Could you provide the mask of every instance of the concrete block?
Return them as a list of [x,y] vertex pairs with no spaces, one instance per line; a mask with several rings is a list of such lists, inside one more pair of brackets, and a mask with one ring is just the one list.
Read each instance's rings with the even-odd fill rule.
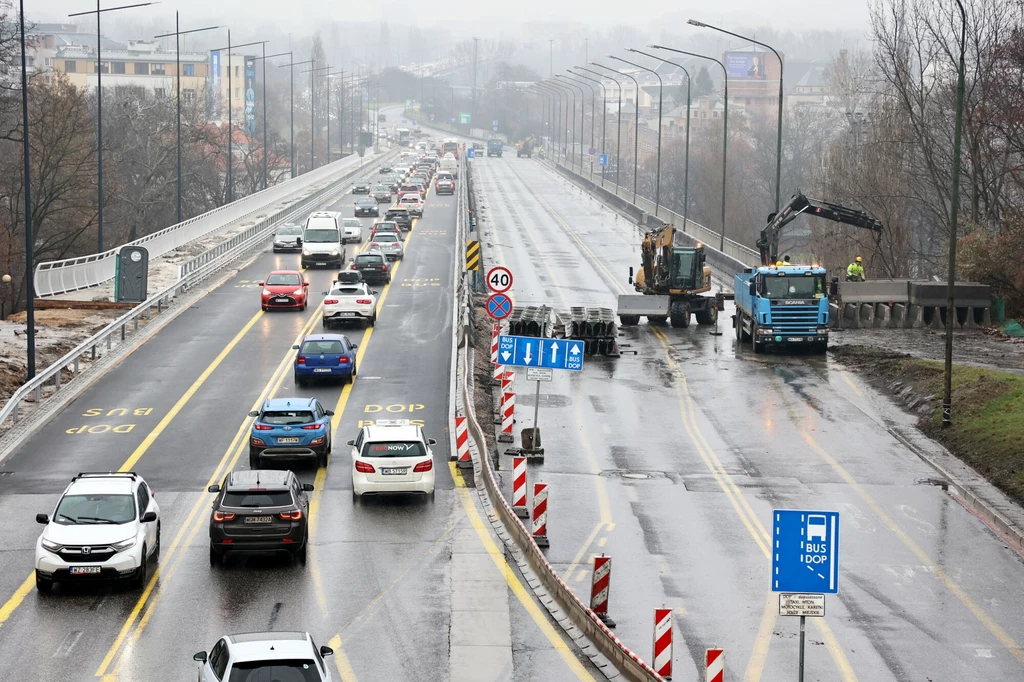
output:
[[[945,328],[945,323],[943,318],[944,308],[936,306],[928,306],[932,311],[930,324],[928,324],[929,328],[941,330]],[[956,326],[954,320],[954,328]]]
[[907,317],[905,323],[905,328],[922,328],[925,326],[924,319],[924,310],[923,306],[913,304],[909,306]]
[[834,303],[829,303],[829,320],[831,328],[838,328],[840,321],[840,313],[839,306]]
[[843,318],[848,328],[860,328],[860,322],[858,306],[857,304],[848,303],[844,303]]
[[862,303],[860,306],[859,317],[862,326],[869,328],[873,326],[874,314],[874,304],[870,303]]
[[975,307],[967,307],[962,326],[963,329],[977,329],[979,326],[975,319]]
[[844,302],[859,303],[880,303],[909,302],[909,280],[878,280],[865,282],[853,282],[839,281],[839,295]]
[[[946,282],[910,282],[910,302],[918,305],[944,307],[948,302]],[[983,308],[991,305],[991,287],[982,284],[966,282],[956,282],[954,286],[954,302],[960,306],[966,306]]]
[[983,311],[981,326],[992,326],[991,317],[991,307],[986,307]]
[[900,329],[905,328],[908,319],[907,314],[907,305],[902,303],[894,303],[891,312],[891,327]]
[[873,327],[878,328],[889,328],[891,325],[891,306],[887,303],[876,303],[874,313]]

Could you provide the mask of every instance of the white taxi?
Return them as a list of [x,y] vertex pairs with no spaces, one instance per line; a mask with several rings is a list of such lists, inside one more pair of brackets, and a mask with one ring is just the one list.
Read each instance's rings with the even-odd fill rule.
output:
[[407,420],[378,420],[371,426],[364,426],[355,440],[347,441],[351,447],[353,500],[358,502],[363,495],[390,494],[413,494],[428,495],[433,499],[435,484],[435,474],[431,446],[437,442],[433,439],[425,438],[420,427]]

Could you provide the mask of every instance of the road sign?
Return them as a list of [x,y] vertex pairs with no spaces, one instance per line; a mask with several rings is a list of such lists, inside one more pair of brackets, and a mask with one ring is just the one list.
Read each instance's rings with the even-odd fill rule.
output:
[[403,124],[407,124],[407,120],[406,119],[402,119],[401,122]]
[[527,367],[526,377],[528,381],[542,381],[549,382],[553,380],[553,369],[544,367]]
[[454,117],[450,117],[450,123],[453,124],[456,122],[456,118]]
[[[827,511],[775,510],[773,514],[773,534],[771,590],[778,592],[818,593],[835,594],[838,590],[839,554],[839,513]],[[499,357],[502,352],[499,344]]]
[[[493,294],[488,298],[486,305],[486,309],[489,316],[496,320],[503,320],[511,314],[513,305],[510,297],[507,294],[499,293]],[[499,358],[501,354],[500,339],[506,337],[499,337]]]
[[470,113],[464,112],[459,113],[460,124],[470,124],[471,120],[471,116]]
[[581,340],[557,339],[501,335],[499,339],[499,361],[505,365],[529,367],[545,367],[562,370],[581,371],[583,363],[584,345]]
[[605,168],[608,164],[608,155],[606,154],[603,154],[599,155],[599,165]]
[[430,120],[433,121],[435,120],[435,115],[436,114],[432,113],[430,115]]
[[499,123],[498,120],[493,120],[492,122],[492,126],[495,127],[497,127]]
[[507,292],[512,286],[513,282],[513,276],[509,269],[502,266],[492,267],[487,273],[486,280],[486,285],[492,292],[499,293]]
[[779,593],[779,616],[825,617],[825,594],[818,594]]
[[492,132],[497,132],[498,128],[497,126],[493,126],[492,128]]
[[588,154],[593,157],[596,153],[596,149],[592,147],[591,146],[588,150]]
[[466,245],[466,270],[480,270],[480,241],[468,241]]
[[413,126],[417,126],[417,120],[412,120],[412,124]]
[[475,158],[475,152],[474,148],[468,148],[467,151],[467,158],[471,159]]

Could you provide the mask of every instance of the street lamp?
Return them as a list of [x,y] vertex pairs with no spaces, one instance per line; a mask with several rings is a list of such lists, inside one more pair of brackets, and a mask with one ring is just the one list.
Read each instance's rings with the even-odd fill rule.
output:
[[690,75],[686,68],[679,64],[638,50],[630,50],[632,51],[670,65],[675,66],[683,71],[687,78],[687,109],[685,153],[684,188],[684,198],[683,231],[685,233],[687,224],[688,212],[688,181],[689,159],[690,127],[691,105],[691,82]]
[[[603,104],[602,119],[601,154],[606,156],[606,130],[607,108],[607,98],[606,89],[604,83],[597,79],[572,72],[574,76],[588,81],[595,82],[601,87]],[[604,171],[602,166],[601,177],[601,185],[603,188],[604,180]],[[592,121],[592,147],[593,145],[593,130],[594,122]],[[592,113],[595,111],[593,101],[592,103]],[[576,66],[575,68],[586,70],[582,67]],[[591,169],[591,180],[592,178],[592,167]]]
[[942,421],[943,427],[951,427],[952,399],[951,395],[953,335],[953,318],[956,314],[955,305],[956,248],[959,204],[959,183],[961,168],[961,154],[963,113],[965,94],[965,60],[967,19],[965,10],[961,0],[956,0],[961,17],[961,34],[956,93],[956,107],[953,154],[949,245],[947,295],[947,306],[945,326],[944,393],[942,409],[943,413]]
[[[660,206],[660,181],[661,159],[662,115],[663,117],[663,82],[657,71],[620,58],[615,58],[617,60],[635,67],[652,73],[659,80],[659,106],[658,123],[657,146],[656,176],[655,203],[655,214],[657,217]],[[637,51],[628,47],[627,51],[635,52]]]
[[673,52],[712,61],[722,68],[724,76],[723,153],[722,186],[721,212],[720,251],[724,251],[724,245],[726,225],[726,193],[727,171],[728,127],[728,73],[723,63],[717,59],[708,56],[667,47],[656,45],[648,45],[647,47]]
[[[585,109],[584,92],[582,87],[574,81],[570,81],[568,77],[562,74],[555,74],[555,78],[562,78],[564,82],[563,84],[572,89],[573,95],[573,114],[575,114],[575,88],[578,87],[581,96],[580,101],[581,112],[580,125],[580,150],[579,154],[580,170],[581,176],[583,172],[583,137],[584,131]],[[573,143],[575,146],[576,140],[576,136],[575,119],[573,119]]]
[[180,31],[179,12],[176,10],[175,32],[158,35],[153,38],[175,37],[176,71],[176,102],[177,114],[176,137],[177,169],[177,222],[181,224],[183,220],[182,207],[182,171],[181,148],[181,92],[180,81],[181,75],[180,52],[180,36],[220,28],[220,26],[214,26],[184,31]]
[[231,50],[244,47],[248,47],[258,45],[264,45],[267,41],[258,41],[237,45],[232,45],[230,28],[227,32],[228,46],[221,48],[215,48],[217,51],[222,50],[227,50],[228,74],[228,118],[227,135],[228,141],[227,190],[226,201],[230,204],[233,200],[233,137],[232,106],[233,96],[232,77]]
[[[102,13],[159,4],[155,2],[147,2],[102,9],[100,7],[100,0],[96,1],[96,10],[68,14],[69,17],[83,16],[96,14],[97,38],[97,56],[96,63],[97,85],[97,135],[98,169],[97,183],[98,199],[97,217],[98,233],[98,252],[102,253],[104,249],[103,219],[104,197],[103,189],[102,138],[102,72],[101,49],[101,19]],[[24,58],[24,44],[23,46],[23,60]]]
[[557,161],[557,156],[558,142],[562,139],[558,131],[561,126],[562,96],[563,92],[559,89],[545,82],[539,82],[534,85],[552,97],[552,113],[550,121],[550,129],[551,145],[553,153],[553,160]]
[[295,159],[294,130],[294,67],[313,63],[313,60],[307,60],[300,62],[295,62],[290,58],[289,64],[285,65],[280,65],[279,68],[284,68],[286,65],[289,69],[290,81],[290,155],[291,177],[296,178]]
[[[26,365],[27,373],[26,382],[35,377],[35,348],[33,259],[34,261],[32,218],[30,161],[30,145],[28,103],[27,62],[25,32],[24,0],[19,1],[19,17],[21,60],[21,87],[22,91],[24,188],[25,204],[24,210],[25,230],[25,258],[26,320],[27,324],[26,335]],[[5,281],[9,281],[9,276],[4,275]]]
[[542,129],[542,139],[546,139],[550,141],[553,130],[551,126],[553,118],[553,112],[554,98],[553,94],[546,90],[539,88],[529,90],[534,94],[538,96],[541,100],[542,113],[541,117]]
[[[563,139],[563,158],[568,160],[570,171],[572,168],[572,153],[575,142],[575,91],[570,88],[559,81],[552,80],[551,82],[554,87],[563,88],[562,92],[567,94],[565,112],[565,125],[566,135]],[[569,133],[570,119],[568,101],[571,94],[572,102],[572,117],[571,115],[572,131],[571,144],[568,137]]]
[[[621,139],[621,103],[622,87],[618,80],[611,75],[606,76],[611,79],[616,83],[617,89],[617,111],[616,115],[617,119],[616,160],[615,180],[616,190],[616,194],[618,197],[619,181],[620,151]],[[604,78],[605,74],[582,67],[580,69]],[[590,64],[597,65],[595,62]]]
[[634,159],[633,188],[633,203],[636,204],[637,194],[638,162],[638,147],[639,103],[639,85],[636,79],[630,74],[610,68],[596,62],[591,62],[591,64],[612,72],[628,77],[634,82],[636,89],[636,95],[634,99],[635,109]]
[[778,60],[780,68],[777,123],[776,173],[775,194],[775,212],[777,213],[780,209],[781,168],[782,146],[783,109],[784,97],[783,72],[783,62],[780,54],[773,47],[757,40],[728,31],[690,18],[688,24],[699,27],[704,27],[745,40],[768,49],[774,53]]
[[[314,77],[313,73],[327,69],[329,72],[330,64],[324,67],[314,68],[300,73],[310,73],[310,94],[311,116],[311,170],[315,169],[315,107],[314,94],[315,90]],[[328,148],[329,146],[329,128],[328,130]]]
[[265,55],[265,47],[264,53],[261,57],[256,57],[255,60],[262,61],[263,71],[263,109],[262,113],[263,125],[263,189],[266,189],[268,185],[268,159],[267,121],[268,115],[266,93],[266,84],[267,80],[266,71],[266,60],[283,56],[292,56],[292,52],[285,52],[269,55]]
[[[590,156],[590,150],[594,150],[594,140],[596,120],[596,91],[593,86],[588,83],[581,83],[587,86],[591,91],[592,95],[591,126],[591,132],[590,149],[587,151]],[[566,69],[571,78],[579,79],[583,78],[570,69]],[[590,166],[590,176],[591,182],[593,175],[593,158],[591,155]],[[582,151],[582,139],[584,130],[581,122],[581,153]],[[581,164],[582,162],[582,152],[581,154]],[[581,175],[582,173],[582,164],[581,166]]]

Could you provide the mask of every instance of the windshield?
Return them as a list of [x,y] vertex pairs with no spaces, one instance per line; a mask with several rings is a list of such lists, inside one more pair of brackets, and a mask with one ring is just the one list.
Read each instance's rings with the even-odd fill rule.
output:
[[387,233],[375,235],[374,240],[375,242],[384,243],[394,243],[398,241],[397,235]]
[[764,295],[770,299],[782,299],[819,298],[824,296],[824,276],[777,276],[769,275],[764,277]]
[[375,192],[380,193],[387,193],[389,189],[382,185],[378,185],[373,188],[374,193]]
[[411,194],[406,196],[401,199],[400,203],[420,203],[421,199],[418,194]]
[[122,524],[135,520],[135,508],[133,496],[120,494],[91,494],[89,495],[67,495],[63,497],[54,515],[54,521],[63,525],[80,524]]
[[347,287],[337,287],[330,291],[330,295],[365,295],[365,291],[360,287],[354,287],[351,286]]
[[376,206],[377,202],[373,199],[362,198],[354,202],[358,205],[365,206]]
[[284,411],[268,411],[264,412],[260,421],[266,424],[281,425],[294,425],[311,423],[315,421],[312,412],[307,410],[288,410]]
[[685,289],[695,288],[696,283],[694,269],[696,262],[697,255],[695,251],[677,251],[673,253],[672,284],[672,288]]
[[307,341],[302,345],[301,354],[340,354],[344,352],[341,341],[335,340],[319,340],[315,341]]
[[288,286],[299,286],[301,282],[298,274],[271,274],[266,281],[267,286],[281,285]]
[[304,240],[309,243],[336,243],[340,241],[339,234],[337,229],[319,229],[307,228],[304,235]]
[[422,443],[418,442],[375,442],[363,444],[362,457],[379,458],[402,457],[422,457],[426,455],[425,449]]
[[343,227],[361,227],[362,223],[358,219],[354,218],[344,218],[343,221]]
[[287,491],[250,491],[231,491],[225,492],[221,505],[227,507],[256,508],[288,506],[292,505],[291,494]]
[[233,664],[228,682],[319,682],[322,678],[313,660],[309,659],[298,659],[294,660],[278,660],[263,662],[240,662]]
[[356,264],[380,264],[383,260],[383,256],[376,254],[359,254],[355,260]]
[[302,228],[298,226],[285,226],[278,229],[277,234],[280,235],[302,235]]

